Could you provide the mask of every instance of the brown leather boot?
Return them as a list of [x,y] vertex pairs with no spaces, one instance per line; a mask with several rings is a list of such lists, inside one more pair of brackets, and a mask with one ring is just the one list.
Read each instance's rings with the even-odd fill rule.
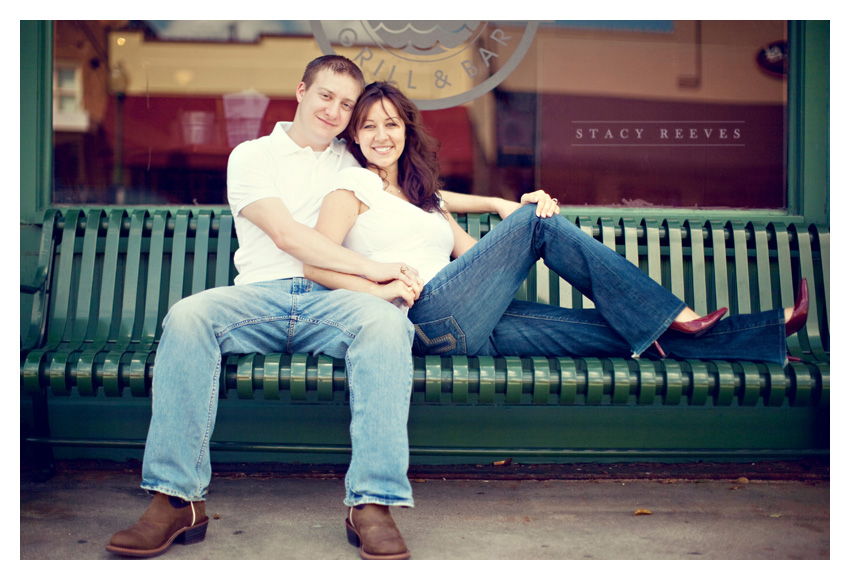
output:
[[134,525],[113,535],[106,549],[119,555],[137,557],[150,557],[157,556],[165,552],[173,542],[188,544],[198,543],[204,540],[209,519],[205,514],[205,502],[185,502],[176,498],[170,498],[166,494],[157,493],[148,509]]
[[360,548],[360,554],[363,559],[387,560],[394,559],[407,559],[411,556],[402,537],[391,516],[387,506],[372,504],[365,504],[350,509],[346,523],[348,540],[353,545]]

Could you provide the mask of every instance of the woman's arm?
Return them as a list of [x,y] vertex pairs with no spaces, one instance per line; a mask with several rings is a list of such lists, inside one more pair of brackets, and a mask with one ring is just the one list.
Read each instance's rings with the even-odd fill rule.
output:
[[[304,264],[304,276],[331,289],[345,289],[367,293],[391,302],[396,298],[401,298],[410,307],[418,297],[423,285],[421,280],[412,269],[407,272],[412,284],[406,284],[396,279],[388,284],[379,284],[359,276],[321,268]],[[337,190],[324,198],[315,230],[340,245],[366,206],[349,190]]]
[[490,197],[465,194],[440,190],[439,194],[443,200],[448,211],[455,213],[497,213],[500,215],[505,212],[504,218],[520,205],[498,197]]
[[507,200],[502,198],[479,196],[446,191],[439,192],[448,210],[454,213],[496,213],[503,219],[523,205],[536,203],[538,206],[536,214],[539,217],[549,217],[560,213],[558,201],[550,196],[543,189],[534,192],[524,194],[519,203]]

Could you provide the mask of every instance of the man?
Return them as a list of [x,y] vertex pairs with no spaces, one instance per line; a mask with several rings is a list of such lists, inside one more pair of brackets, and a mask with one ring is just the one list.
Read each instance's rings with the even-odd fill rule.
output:
[[345,57],[325,56],[310,62],[296,91],[298,106],[292,123],[278,123],[270,135],[237,146],[228,162],[228,194],[240,247],[233,258],[238,271],[234,286],[208,290],[181,300],[168,313],[157,354],[153,390],[153,413],[144,455],[142,488],[156,493],[151,505],[134,526],[113,535],[106,550],[125,556],[150,557],[164,553],[173,542],[191,543],[203,541],[208,523],[204,502],[211,476],[209,441],[215,422],[222,354],[238,353],[299,352],[321,353],[345,359],[350,390],[352,458],[345,480],[348,537],[365,559],[405,559],[410,555],[389,511],[389,506],[414,506],[407,474],[408,460],[407,422],[412,378],[412,325],[398,308],[373,296],[345,291],[330,291],[303,278],[303,263],[363,276],[375,282],[404,281],[418,294],[422,284],[415,270],[400,263],[375,263],[338,245],[313,230],[327,182],[339,170],[357,164],[336,136],[345,130],[364,83],[361,71]]

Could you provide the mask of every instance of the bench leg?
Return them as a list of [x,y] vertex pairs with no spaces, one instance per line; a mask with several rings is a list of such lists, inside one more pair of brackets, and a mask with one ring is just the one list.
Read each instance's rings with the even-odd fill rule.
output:
[[[33,476],[36,481],[48,481],[55,473],[55,461],[52,447],[50,443],[36,442],[29,442],[30,449],[25,450],[32,456],[34,469]],[[50,430],[47,397],[46,392],[40,391],[32,395],[33,413],[33,438],[37,440],[45,440],[50,438]],[[21,455],[24,455],[24,448]]]

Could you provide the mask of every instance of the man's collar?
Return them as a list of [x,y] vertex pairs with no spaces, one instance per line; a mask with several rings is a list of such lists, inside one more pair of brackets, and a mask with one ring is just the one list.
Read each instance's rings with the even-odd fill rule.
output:
[[[308,148],[302,147],[295,143],[289,135],[288,131],[292,126],[293,122],[277,122],[272,131],[271,136],[276,146],[281,147],[283,154],[291,154],[299,152]],[[346,149],[345,141],[335,137],[327,149],[334,155],[342,155]]]

